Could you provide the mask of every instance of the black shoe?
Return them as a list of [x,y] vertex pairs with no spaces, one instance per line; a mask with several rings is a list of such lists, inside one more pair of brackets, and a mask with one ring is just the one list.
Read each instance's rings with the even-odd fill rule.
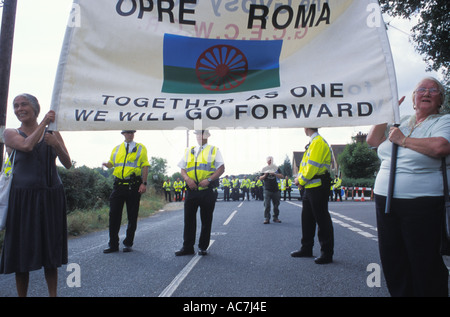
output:
[[193,249],[187,249],[183,248],[175,252],[175,255],[178,256],[191,255],[195,253]]
[[123,252],[132,252],[133,250],[131,246],[126,246],[123,248]]
[[280,222],[282,221],[277,218],[273,219],[273,222],[276,223],[282,223]]
[[319,257],[315,258],[315,260],[314,260],[316,264],[326,264],[331,263],[333,262],[332,257],[333,256],[328,256],[322,255]]
[[300,250],[292,252],[291,253],[291,257],[311,257],[313,256],[312,251],[307,251],[300,249]]
[[109,247],[105,249],[104,248],[103,253],[107,254],[109,253],[118,252],[119,250],[119,248],[117,247]]
[[198,255],[203,256],[207,255],[207,251],[203,249],[199,249],[198,254]]

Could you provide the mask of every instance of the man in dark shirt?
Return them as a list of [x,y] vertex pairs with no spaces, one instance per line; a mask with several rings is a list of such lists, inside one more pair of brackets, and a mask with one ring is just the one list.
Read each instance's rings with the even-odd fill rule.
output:
[[271,208],[270,203],[272,200],[273,208],[273,221],[277,223],[282,223],[279,219],[279,209],[280,199],[281,195],[279,190],[277,178],[283,178],[279,168],[273,164],[273,157],[269,156],[267,159],[267,166],[263,168],[262,172],[262,176],[260,176],[260,180],[264,181],[264,204],[265,208],[264,213],[264,224],[270,224],[270,210]]

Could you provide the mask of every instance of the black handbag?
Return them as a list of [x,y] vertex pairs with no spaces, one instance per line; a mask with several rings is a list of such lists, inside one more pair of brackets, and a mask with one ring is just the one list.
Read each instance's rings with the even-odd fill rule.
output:
[[441,164],[442,168],[443,175],[444,189],[445,209],[443,225],[442,231],[441,252],[442,255],[450,255],[450,204],[448,186],[447,173],[446,162],[446,158],[444,157]]

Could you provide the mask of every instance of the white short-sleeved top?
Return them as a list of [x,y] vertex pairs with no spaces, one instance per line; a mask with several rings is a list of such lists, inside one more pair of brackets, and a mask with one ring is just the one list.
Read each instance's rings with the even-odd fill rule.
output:
[[[408,199],[427,196],[443,196],[443,175],[441,169],[441,159],[434,158],[420,153],[407,148],[399,147],[398,149],[394,195],[395,198],[406,198]],[[415,115],[403,117],[401,120],[400,129],[406,137],[413,130],[410,137],[417,138],[443,137],[450,142],[450,115],[432,115],[418,125],[415,124],[416,120]],[[378,148],[378,155],[381,161],[381,166],[376,178],[374,189],[374,193],[380,195],[387,196],[389,180],[391,160],[392,144],[389,140],[385,140]],[[450,158],[447,156],[447,171],[450,164]],[[389,126],[386,132],[389,132]]]

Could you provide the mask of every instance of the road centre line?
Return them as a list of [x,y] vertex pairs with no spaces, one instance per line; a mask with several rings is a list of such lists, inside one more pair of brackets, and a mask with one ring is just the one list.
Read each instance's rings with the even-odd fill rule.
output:
[[223,224],[224,226],[228,225],[228,224],[232,219],[237,212],[237,210],[234,210],[231,214]]
[[[180,272],[172,281],[158,296],[159,297],[171,297],[172,295],[187,276],[203,256],[196,254],[191,260]],[[216,240],[210,240],[210,244],[208,248],[209,249],[214,242]]]
[[[203,256],[195,255],[191,260],[178,274],[172,281],[157,297],[171,297],[172,295],[187,276],[192,270],[201,258]],[[232,219],[238,210],[234,210],[230,215],[223,225],[227,225]],[[208,248],[209,249],[215,240],[210,240],[210,244]],[[240,208],[244,202],[241,202],[237,208]]]
[[[332,219],[333,222],[341,226],[359,234],[374,241],[378,241],[378,240],[377,236],[353,226],[336,218],[335,217],[337,217],[341,218],[347,221],[349,221],[360,226],[376,231],[377,231],[377,228],[370,225],[354,219],[333,211],[329,210],[330,214],[333,216]],[[287,201],[287,203],[289,203],[296,206],[303,207],[302,204],[299,204]]]

